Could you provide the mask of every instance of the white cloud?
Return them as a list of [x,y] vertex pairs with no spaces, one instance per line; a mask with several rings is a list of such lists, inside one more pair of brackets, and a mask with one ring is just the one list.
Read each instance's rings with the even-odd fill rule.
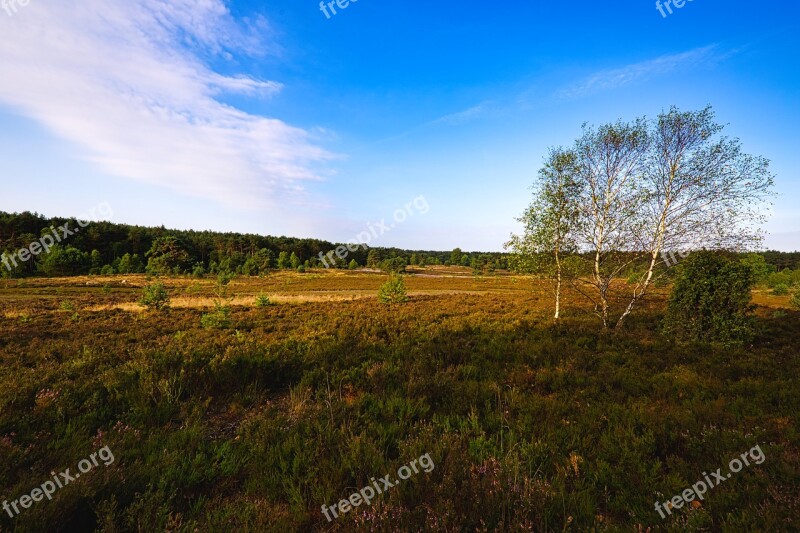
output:
[[275,50],[266,21],[258,19],[246,24],[234,20],[222,0],[130,0],[125,2],[33,0],[11,17],[0,11],[0,34],[4,39],[0,52],[0,103],[45,125],[57,135],[80,146],[87,157],[110,175],[162,185],[193,195],[212,198],[231,206],[256,206],[302,189],[301,182],[320,178],[315,167],[333,156],[314,144],[311,133],[275,119],[250,114],[222,103],[219,94],[228,92],[269,97],[283,89],[281,83],[239,75],[226,77],[209,68],[210,59],[232,59],[237,54],[256,55]]
[[602,91],[616,89],[628,85],[646,80],[654,76],[663,75],[684,68],[688,68],[702,64],[723,59],[725,55],[717,53],[717,45],[710,45],[681,53],[661,56],[654,59],[617,68],[602,70],[571,86],[559,92],[558,96],[565,98],[575,98]]

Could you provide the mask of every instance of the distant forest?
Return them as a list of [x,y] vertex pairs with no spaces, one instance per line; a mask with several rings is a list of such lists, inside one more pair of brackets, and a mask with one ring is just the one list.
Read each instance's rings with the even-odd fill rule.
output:
[[[8,213],[0,211],[0,252],[3,256],[0,266],[0,277],[55,276],[138,273],[203,275],[225,272],[247,275],[259,275],[273,269],[293,269],[300,270],[323,267],[320,257],[321,252],[329,265],[336,268],[353,268],[366,267],[397,271],[412,266],[439,265],[460,265],[483,273],[509,268],[510,253],[463,252],[457,248],[451,251],[431,251],[359,246],[355,251],[343,250],[344,244],[315,239],[265,236],[250,234],[173,230],[163,227],[146,227],[106,222],[79,222],[74,218],[47,218],[34,212]],[[800,269],[800,252],[767,251],[760,254],[779,272],[785,269]],[[23,261],[19,257],[19,250],[30,249],[46,235],[62,234],[58,230],[65,225],[75,234],[68,235],[47,250],[41,249]],[[330,253],[338,249],[346,256],[342,259]]]
[[[203,275],[227,272],[245,275],[260,275],[271,269],[306,269],[323,267],[320,252],[331,267],[352,269],[362,267],[401,270],[408,266],[447,265],[455,264],[483,271],[508,268],[508,254],[452,251],[420,251],[360,246],[354,251],[343,249],[347,245],[321,240],[266,236],[250,234],[173,230],[163,227],[146,227],[106,222],[79,222],[74,218],[47,218],[34,212],[8,213],[0,211],[0,277],[53,276],[142,273]],[[62,240],[45,249],[31,244],[43,241],[47,235],[58,235]],[[24,249],[31,251],[27,260],[20,260],[19,251]],[[62,237],[64,224],[73,233]],[[338,250],[344,259],[328,253]]]

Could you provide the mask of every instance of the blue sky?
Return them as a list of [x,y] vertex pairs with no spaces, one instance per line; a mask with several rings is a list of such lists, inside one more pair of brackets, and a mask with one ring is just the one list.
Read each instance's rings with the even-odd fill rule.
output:
[[771,158],[778,193],[766,243],[771,249],[800,250],[800,81],[798,77],[800,6],[794,2],[766,3],[695,0],[663,17],[652,1],[588,2],[396,2],[361,0],[327,18],[315,1],[130,0],[126,2],[34,0],[24,6],[17,2],[0,12],[0,129],[0,210],[74,216],[106,201],[114,208],[114,222],[322,238],[343,243],[422,195],[431,209],[402,223],[370,244],[418,249],[501,250],[530,197],[529,187],[548,147],[573,142],[583,124],[654,115],[674,104],[686,110],[713,105],[728,135],[741,138],[746,151]]

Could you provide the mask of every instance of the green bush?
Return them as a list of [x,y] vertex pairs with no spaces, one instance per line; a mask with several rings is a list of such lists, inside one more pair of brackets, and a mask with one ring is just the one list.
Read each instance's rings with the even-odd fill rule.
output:
[[382,285],[379,290],[378,295],[380,302],[388,304],[395,303],[402,303],[408,301],[407,292],[403,279],[400,275],[392,274],[387,282]]
[[157,282],[146,285],[143,289],[143,294],[138,304],[150,310],[160,311],[169,308],[169,296],[167,290],[161,282]]
[[90,268],[90,258],[89,254],[71,246],[63,247],[59,245],[55,245],[47,252],[41,256],[38,265],[38,270],[46,276],[53,277],[81,275],[89,272]]
[[766,283],[768,287],[773,289],[782,284],[788,286],[792,285],[793,282],[792,271],[788,270],[784,270],[784,271],[773,273],[768,276],[766,280]]
[[273,305],[268,296],[262,293],[256,297],[255,303],[256,307],[263,308],[263,307],[267,307]]
[[215,310],[209,313],[203,314],[201,318],[201,327],[208,329],[226,329],[230,327],[231,323],[231,311],[230,307],[221,305],[218,301],[215,306]]
[[762,284],[771,274],[775,272],[775,267],[767,263],[765,258],[762,254],[751,253],[738,260],[743,264],[749,267],[752,271],[754,276],[754,280],[756,284]]
[[779,283],[773,288],[772,293],[774,295],[783,296],[789,294],[789,287],[787,284],[783,283]]
[[692,254],[679,265],[675,283],[670,298],[664,325],[665,334],[673,335],[681,342],[700,341],[706,342],[737,343],[747,340],[752,334],[751,320],[748,314],[755,277],[752,269],[747,265],[727,259],[710,251],[700,251]]
[[796,291],[793,295],[792,299],[790,301],[790,305],[794,308],[798,310],[800,310],[800,291]]

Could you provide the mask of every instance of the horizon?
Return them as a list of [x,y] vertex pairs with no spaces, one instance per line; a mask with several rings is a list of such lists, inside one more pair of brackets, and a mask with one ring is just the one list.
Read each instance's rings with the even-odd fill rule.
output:
[[[745,2],[676,4],[646,2],[587,9],[552,4],[534,6],[517,2],[479,10],[442,5],[403,9],[363,0],[326,15],[317,2],[260,5],[251,1],[211,1],[198,8],[189,0],[162,4],[149,0],[115,6],[92,1],[67,7],[51,0],[5,1],[0,12],[0,30],[6,38],[0,60],[0,153],[5,173],[0,210],[69,217],[105,200],[115,206],[116,222],[182,230],[233,232],[344,242],[423,195],[431,212],[404,221],[374,244],[386,248],[445,250],[456,248],[501,252],[531,197],[530,189],[549,147],[571,144],[584,122],[598,124],[655,115],[675,104],[685,111],[712,105],[728,136],[741,138],[745,152],[771,159],[778,194],[762,248],[793,252],[800,247],[800,210],[793,201],[800,193],[798,142],[798,80],[790,67],[798,48],[797,5],[750,8]],[[573,29],[566,42],[561,28]]]

